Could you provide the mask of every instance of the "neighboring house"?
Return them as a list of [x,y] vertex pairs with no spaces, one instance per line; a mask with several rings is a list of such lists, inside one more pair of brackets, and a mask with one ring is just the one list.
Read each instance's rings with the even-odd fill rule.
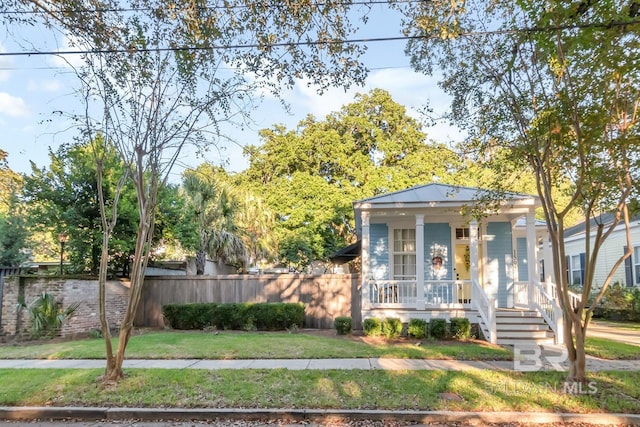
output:
[[[574,286],[579,287],[583,285],[584,279],[585,250],[586,240],[586,223],[582,223],[565,230],[566,276]],[[594,288],[600,288],[615,265],[626,251],[628,245],[625,225],[622,221],[616,227],[612,233],[605,241],[599,252],[594,277]],[[612,284],[617,282],[627,287],[640,286],[640,215],[630,219],[630,228],[631,246],[633,250],[632,256],[626,259],[625,263],[619,266],[614,273]],[[614,214],[606,213],[590,220],[590,239],[593,241],[598,223],[604,223],[605,229],[614,222]]]
[[[540,282],[538,241],[547,237],[546,227],[535,219],[535,209],[540,205],[537,196],[510,193],[482,218],[478,220],[471,217],[469,208],[479,206],[480,199],[488,193],[479,189],[438,184],[427,184],[354,202],[356,224],[361,247],[362,279],[362,317],[399,317],[406,322],[412,318],[438,318],[465,317],[478,324],[487,340],[504,344],[528,342],[550,343],[561,339],[560,308],[555,301],[555,284]],[[340,254],[346,259],[350,255],[347,251]]]

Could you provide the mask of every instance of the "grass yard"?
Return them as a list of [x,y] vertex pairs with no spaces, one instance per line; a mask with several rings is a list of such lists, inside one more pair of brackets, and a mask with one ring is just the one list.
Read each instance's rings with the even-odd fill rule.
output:
[[[0,406],[49,406],[197,407],[390,409],[485,411],[541,411],[583,413],[598,412],[637,413],[640,407],[640,372],[601,372],[589,374],[591,382],[583,394],[574,395],[563,392],[563,382],[567,373],[559,372],[519,373],[477,370],[460,372],[450,371],[349,371],[229,370],[213,371],[191,370],[127,370],[127,377],[118,384],[103,384],[96,380],[103,370],[62,369],[46,370],[36,369],[0,370]],[[440,398],[445,392],[449,399]]]
[[[309,359],[332,358],[371,358],[378,357],[401,358],[476,360],[512,360],[512,355],[509,350],[481,341],[470,341],[466,342],[448,341],[439,342],[402,339],[390,341],[380,339],[352,336],[336,336],[330,331],[314,331],[294,333],[282,332],[255,332],[225,331],[218,333],[195,331],[154,331],[132,336],[127,347],[126,358],[137,359],[288,359],[300,358]],[[87,339],[69,341],[28,343],[24,345],[13,345],[5,344],[0,346],[0,359],[104,359],[104,339]]]
[[640,359],[640,346],[633,345],[598,337],[587,337],[585,344],[585,351],[589,355],[604,359],[613,360],[636,360]]

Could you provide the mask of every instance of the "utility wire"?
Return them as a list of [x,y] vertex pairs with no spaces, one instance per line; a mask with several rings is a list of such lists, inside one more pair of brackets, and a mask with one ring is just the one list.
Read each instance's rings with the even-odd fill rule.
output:
[[[116,9],[69,9],[55,10],[56,13],[124,13],[141,12],[155,10],[152,8],[120,8]],[[380,0],[371,0],[369,1],[360,1],[336,3],[332,3],[333,6],[341,5],[344,6],[358,6],[381,5],[390,5],[394,3],[404,4],[417,3],[424,0],[404,0],[400,1]],[[197,10],[205,10],[248,9],[249,5],[232,5],[228,6],[220,5],[202,6],[196,7]],[[21,15],[46,14],[47,12],[43,10],[26,10],[22,11],[16,10],[11,11],[0,11],[0,15]],[[310,5],[313,7],[323,7],[328,4],[320,2]],[[267,7],[275,9],[278,7],[278,3],[273,3]],[[177,12],[181,9],[175,9]]]
[[[414,36],[381,37],[338,40],[287,42],[264,44],[255,43],[247,44],[196,46],[144,48],[135,47],[127,48],[80,50],[52,51],[0,52],[0,57],[11,56],[25,56],[98,54],[168,52],[240,49],[266,49],[297,46],[314,46],[344,44],[356,44],[400,41],[438,39],[436,35],[418,35]],[[607,29],[618,27],[640,24],[640,19],[630,21],[616,21],[605,23],[570,24],[557,26],[541,27],[535,27],[515,29],[460,33],[457,37],[475,37],[482,36],[548,32],[563,30],[595,28]]]

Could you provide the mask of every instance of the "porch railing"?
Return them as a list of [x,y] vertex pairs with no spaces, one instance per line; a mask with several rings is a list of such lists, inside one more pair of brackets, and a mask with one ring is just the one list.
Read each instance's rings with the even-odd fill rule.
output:
[[415,280],[404,280],[382,281],[375,280],[369,282],[369,298],[372,305],[382,304],[387,305],[391,304],[409,307],[415,307],[417,299],[417,289]]
[[470,281],[450,280],[425,281],[423,298],[418,299],[418,286],[416,280],[371,280],[369,284],[369,301],[373,307],[388,306],[414,308],[420,310],[427,308],[470,307],[472,299],[472,286]]
[[554,333],[557,338],[558,335],[559,323],[558,321],[562,315],[559,305],[554,297],[540,282],[535,281],[532,283],[533,287],[532,303],[534,308],[540,313]]
[[497,341],[496,312],[496,299],[488,297],[477,281],[472,280],[472,297],[473,305],[476,309],[481,322],[480,326],[487,336],[485,338],[494,345]]
[[528,300],[529,288],[529,282],[523,282],[519,281],[514,283],[513,288],[513,300],[514,306],[528,306],[529,302]]

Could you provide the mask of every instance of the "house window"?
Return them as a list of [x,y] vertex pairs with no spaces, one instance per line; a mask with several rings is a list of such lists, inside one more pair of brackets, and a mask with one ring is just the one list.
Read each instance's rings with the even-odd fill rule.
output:
[[466,228],[456,228],[456,239],[459,240],[468,240],[470,236],[468,227],[464,227]]
[[[456,228],[455,231],[456,236],[456,240],[469,240],[470,238],[470,229],[467,227],[463,227],[461,228]],[[477,232],[477,236],[480,236],[479,229],[478,227]]]
[[416,242],[415,229],[394,229],[394,235],[393,258],[393,275],[395,280],[410,280],[416,278]]
[[584,253],[582,254],[574,255],[570,257],[570,281],[571,285],[583,285],[584,267]]

